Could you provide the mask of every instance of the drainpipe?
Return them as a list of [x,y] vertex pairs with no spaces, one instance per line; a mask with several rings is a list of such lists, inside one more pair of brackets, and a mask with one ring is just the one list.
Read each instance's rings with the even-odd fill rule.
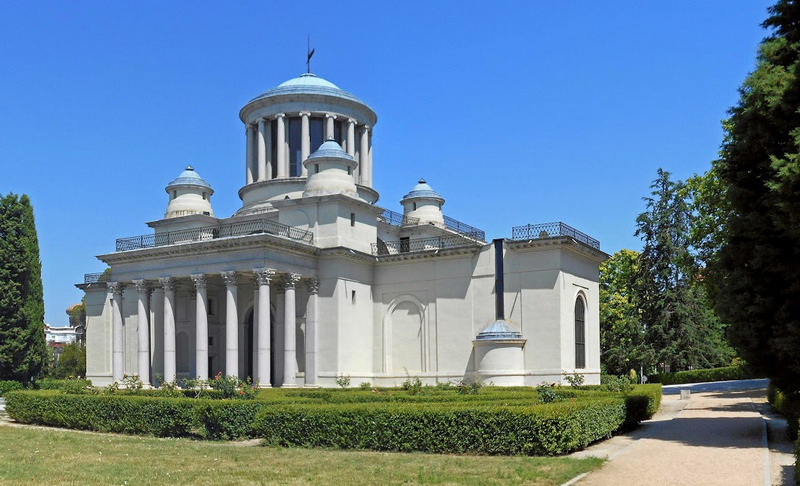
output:
[[504,277],[503,254],[503,248],[504,238],[493,239],[495,255],[495,300],[496,320],[505,320],[504,309]]

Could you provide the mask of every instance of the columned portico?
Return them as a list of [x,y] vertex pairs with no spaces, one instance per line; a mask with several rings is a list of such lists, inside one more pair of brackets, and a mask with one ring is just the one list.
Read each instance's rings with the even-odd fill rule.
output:
[[226,376],[231,376],[238,377],[239,350],[238,345],[238,321],[237,298],[237,276],[235,271],[224,271],[221,275],[226,285],[226,370],[225,372]]
[[115,383],[121,381],[123,377],[124,363],[123,334],[123,318],[122,314],[124,285],[118,282],[108,282],[107,287],[112,293],[112,379]]
[[317,374],[318,376],[316,349],[317,345],[318,309],[318,302],[319,280],[316,278],[310,278],[307,282],[307,286],[309,294],[308,299],[306,315],[305,346],[305,386],[310,387],[317,387]]
[[196,348],[195,352],[196,370],[196,375],[198,379],[208,379],[208,324],[206,276],[203,274],[192,274],[191,278],[194,284],[196,293]]
[[257,288],[257,296],[255,308],[256,311],[255,328],[257,356],[256,361],[256,374],[254,380],[260,388],[269,387],[270,382],[270,282],[276,271],[270,268],[253,269],[256,276]]
[[300,274],[290,273],[284,277],[285,297],[284,320],[284,375],[282,387],[296,387],[297,360],[296,357],[296,311],[295,286],[301,278]]
[[140,379],[144,385],[150,385],[150,358],[149,319],[149,311],[148,307],[149,293],[150,289],[147,280],[138,279],[132,281],[138,293],[137,318],[137,333],[138,341],[137,345],[138,355],[138,362],[137,371]]
[[158,279],[163,289],[164,306],[163,304],[164,315],[163,319],[164,325],[163,343],[164,355],[164,381],[168,383],[172,383],[176,381],[177,377],[176,352],[175,315],[175,285],[173,277],[166,277]]

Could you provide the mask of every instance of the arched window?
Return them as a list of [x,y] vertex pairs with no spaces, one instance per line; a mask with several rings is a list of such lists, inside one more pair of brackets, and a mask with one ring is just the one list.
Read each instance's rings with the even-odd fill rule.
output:
[[585,305],[583,299],[579,296],[576,300],[574,313],[575,315],[575,368],[580,369],[585,368],[586,364],[585,351]]

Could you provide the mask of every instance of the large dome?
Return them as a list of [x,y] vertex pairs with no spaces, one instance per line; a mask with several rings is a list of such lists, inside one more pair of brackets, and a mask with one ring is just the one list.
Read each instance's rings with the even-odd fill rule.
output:
[[333,96],[350,100],[362,104],[366,104],[354,95],[348,92],[343,90],[334,84],[312,73],[305,73],[297,77],[286,81],[274,88],[268,90],[253,98],[250,102],[265,98],[282,95],[303,94],[313,94]]

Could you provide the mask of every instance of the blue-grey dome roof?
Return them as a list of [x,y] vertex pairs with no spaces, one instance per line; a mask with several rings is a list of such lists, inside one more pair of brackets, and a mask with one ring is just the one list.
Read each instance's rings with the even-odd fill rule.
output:
[[341,146],[333,139],[328,139],[314,152],[309,155],[308,159],[312,159],[326,157],[343,158],[352,161],[356,160],[353,157],[343,150]]
[[298,77],[288,80],[274,88],[268,90],[253,98],[250,102],[260,99],[279,95],[292,94],[316,94],[333,96],[350,100],[365,105],[367,105],[354,95],[348,92],[343,90],[334,84],[311,73],[304,73]]
[[402,201],[412,198],[429,198],[441,200],[443,203],[444,199],[440,194],[434,191],[430,185],[428,185],[424,179],[420,179],[417,185],[408,193],[403,197]]
[[476,340],[512,339],[522,339],[522,334],[511,326],[511,325],[504,320],[497,320],[488,326],[477,335]]
[[191,185],[211,189],[211,185],[202,178],[194,169],[190,164],[179,176],[167,185],[167,189],[168,189],[174,186],[187,185]]

